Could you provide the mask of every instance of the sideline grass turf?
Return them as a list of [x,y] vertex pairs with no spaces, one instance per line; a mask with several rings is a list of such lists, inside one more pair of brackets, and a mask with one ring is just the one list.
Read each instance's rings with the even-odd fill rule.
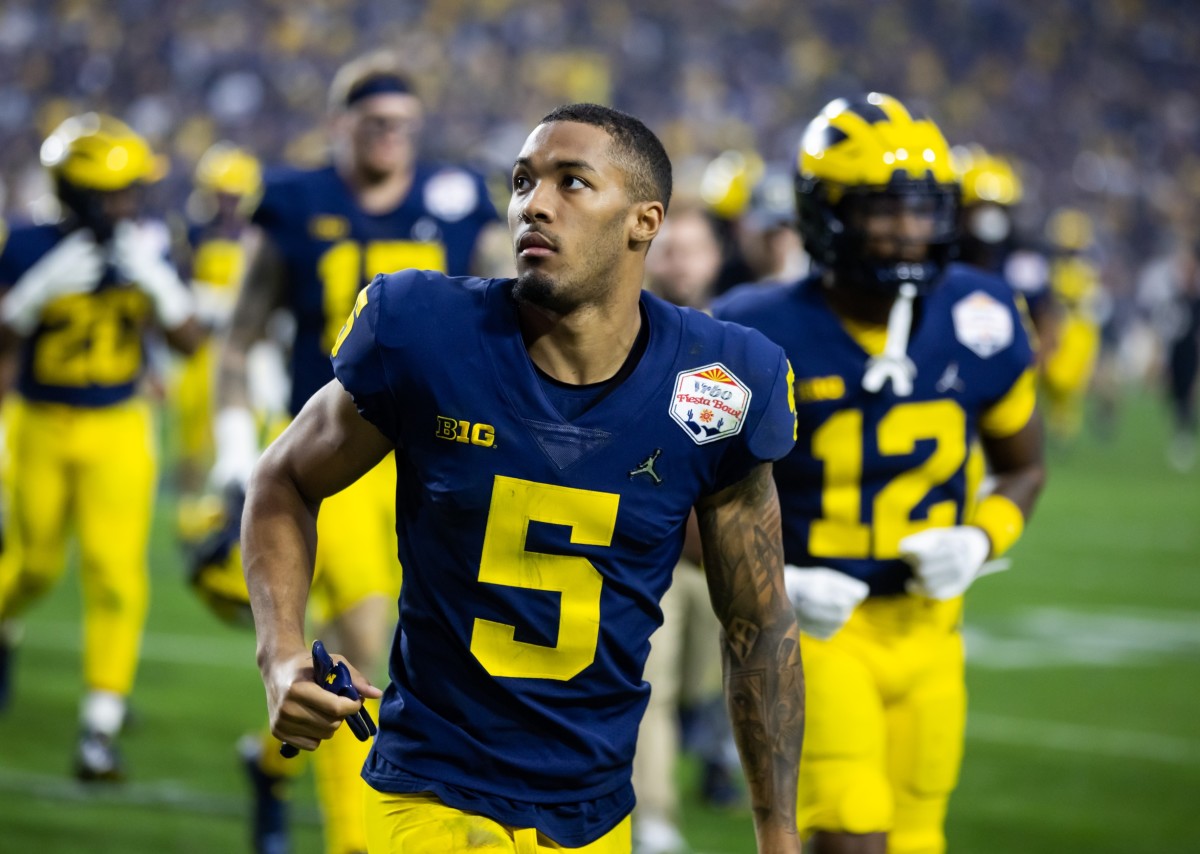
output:
[[[950,851],[977,854],[1147,854],[1191,850],[1200,767],[1200,470],[1178,475],[1164,464],[1166,428],[1157,400],[1131,399],[1112,443],[1084,435],[1071,450],[1051,449],[1051,478],[1036,518],[1013,554],[1013,570],[981,581],[969,596],[967,614],[971,708],[965,764],[948,823]],[[133,701],[135,719],[122,741],[131,777],[126,785],[86,790],[69,779],[80,689],[78,576],[74,571],[30,614],[12,706],[0,720],[0,851],[17,853],[238,852],[246,849],[247,792],[233,752],[237,736],[261,723],[262,691],[254,665],[252,636],[217,623],[187,591],[170,534],[173,500],[164,494],[153,545],[153,590],[144,661]],[[684,791],[686,833],[698,853],[739,854],[755,850],[748,814],[705,811],[695,800],[695,767],[685,760],[679,774]],[[322,847],[307,773],[296,790],[296,853],[318,854]]]

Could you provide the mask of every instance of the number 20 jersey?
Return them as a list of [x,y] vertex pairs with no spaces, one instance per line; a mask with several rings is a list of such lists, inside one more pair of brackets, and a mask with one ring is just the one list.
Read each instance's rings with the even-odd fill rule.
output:
[[279,170],[267,175],[263,197],[251,219],[268,235],[281,254],[284,266],[285,304],[296,318],[296,332],[291,354],[291,414],[296,415],[307,399],[332,378],[328,356],[337,334],[359,291],[376,275],[406,268],[430,269],[461,276],[467,273],[479,234],[497,216],[481,176],[465,170],[418,163],[409,192],[394,210],[378,214],[366,214],[334,167],[311,170]]
[[[24,400],[91,408],[112,406],[134,397],[144,369],[143,335],[151,316],[151,304],[144,292],[120,277],[110,264],[93,290],[61,296],[48,302],[43,310],[37,327],[22,341],[17,388]],[[56,225],[25,225],[14,228],[0,251],[0,293],[10,288],[67,235]]]
[[872,596],[902,593],[912,570],[899,557],[899,540],[926,528],[960,525],[971,501],[967,462],[983,416],[1015,387],[1031,365],[1033,353],[1012,290],[999,278],[956,264],[930,293],[917,302],[907,354],[918,368],[911,396],[897,397],[888,383],[879,394],[864,390],[861,383],[870,357],[828,305],[816,276],[784,287],[742,286],[727,293],[714,307],[715,316],[757,329],[784,348],[795,371],[798,430],[796,449],[773,467],[782,510],[785,559],[790,565],[833,567],[868,582]]
[[609,831],[633,806],[630,772],[637,728],[649,694],[641,674],[652,633],[662,620],[658,602],[670,583],[689,512],[699,499],[743,479],[756,464],[781,457],[792,446],[795,426],[787,362],[781,350],[757,333],[641,295],[650,338],[640,361],[624,381],[583,414],[568,422],[549,402],[522,341],[510,279],[486,280],[407,271],[378,279],[363,292],[334,352],[334,369],[363,415],[396,443],[398,552],[405,572],[380,730],[363,775],[376,789],[401,792],[430,791],[452,806],[481,812],[515,827],[537,827],[562,845],[579,846]]

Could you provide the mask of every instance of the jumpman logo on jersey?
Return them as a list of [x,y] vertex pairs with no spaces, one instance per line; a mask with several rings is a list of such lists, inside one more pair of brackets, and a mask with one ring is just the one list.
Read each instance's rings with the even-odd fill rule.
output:
[[662,452],[662,448],[657,448],[648,458],[635,468],[628,472],[629,479],[631,479],[640,474],[648,475],[653,481],[656,486],[662,484],[662,479],[655,470],[654,465]]
[[944,394],[952,390],[965,391],[964,386],[962,381],[959,377],[958,366],[957,362],[951,362],[946,368],[936,385],[937,391]]

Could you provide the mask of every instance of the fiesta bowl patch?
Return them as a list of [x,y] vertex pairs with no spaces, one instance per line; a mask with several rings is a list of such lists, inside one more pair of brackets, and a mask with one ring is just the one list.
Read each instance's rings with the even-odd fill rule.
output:
[[1005,306],[987,293],[977,290],[957,302],[952,309],[953,326],[957,340],[980,357],[985,359],[1006,348],[1012,343],[1014,334],[1011,314]]
[[670,415],[698,445],[735,435],[742,429],[751,397],[750,389],[738,379],[722,364],[714,363],[703,367],[684,371],[678,374],[670,406]]

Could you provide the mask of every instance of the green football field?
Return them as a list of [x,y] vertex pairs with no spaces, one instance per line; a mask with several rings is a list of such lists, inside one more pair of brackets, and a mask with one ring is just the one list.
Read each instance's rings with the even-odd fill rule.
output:
[[[1104,443],[1086,434],[1072,449],[1051,452],[1051,477],[1036,518],[1013,554],[1013,570],[981,581],[968,598],[967,623],[971,703],[965,764],[947,824],[951,851],[975,854],[1159,854],[1194,850],[1200,782],[1200,470],[1180,476],[1164,462],[1166,426],[1157,402],[1142,398],[1125,406],[1115,440]],[[234,749],[238,736],[259,724],[263,708],[250,634],[220,625],[187,591],[169,529],[173,502],[164,495],[153,550],[153,597],[132,721],[123,740],[131,781],[116,787],[84,788],[69,777],[79,694],[79,600],[74,572],[29,616],[13,704],[0,720],[0,852],[73,852],[237,852],[246,850],[247,800]],[[679,770],[686,800],[686,833],[698,853],[731,854],[754,851],[748,815],[703,810],[694,797],[693,767]],[[296,789],[296,852],[316,854],[322,848],[307,774]]]

